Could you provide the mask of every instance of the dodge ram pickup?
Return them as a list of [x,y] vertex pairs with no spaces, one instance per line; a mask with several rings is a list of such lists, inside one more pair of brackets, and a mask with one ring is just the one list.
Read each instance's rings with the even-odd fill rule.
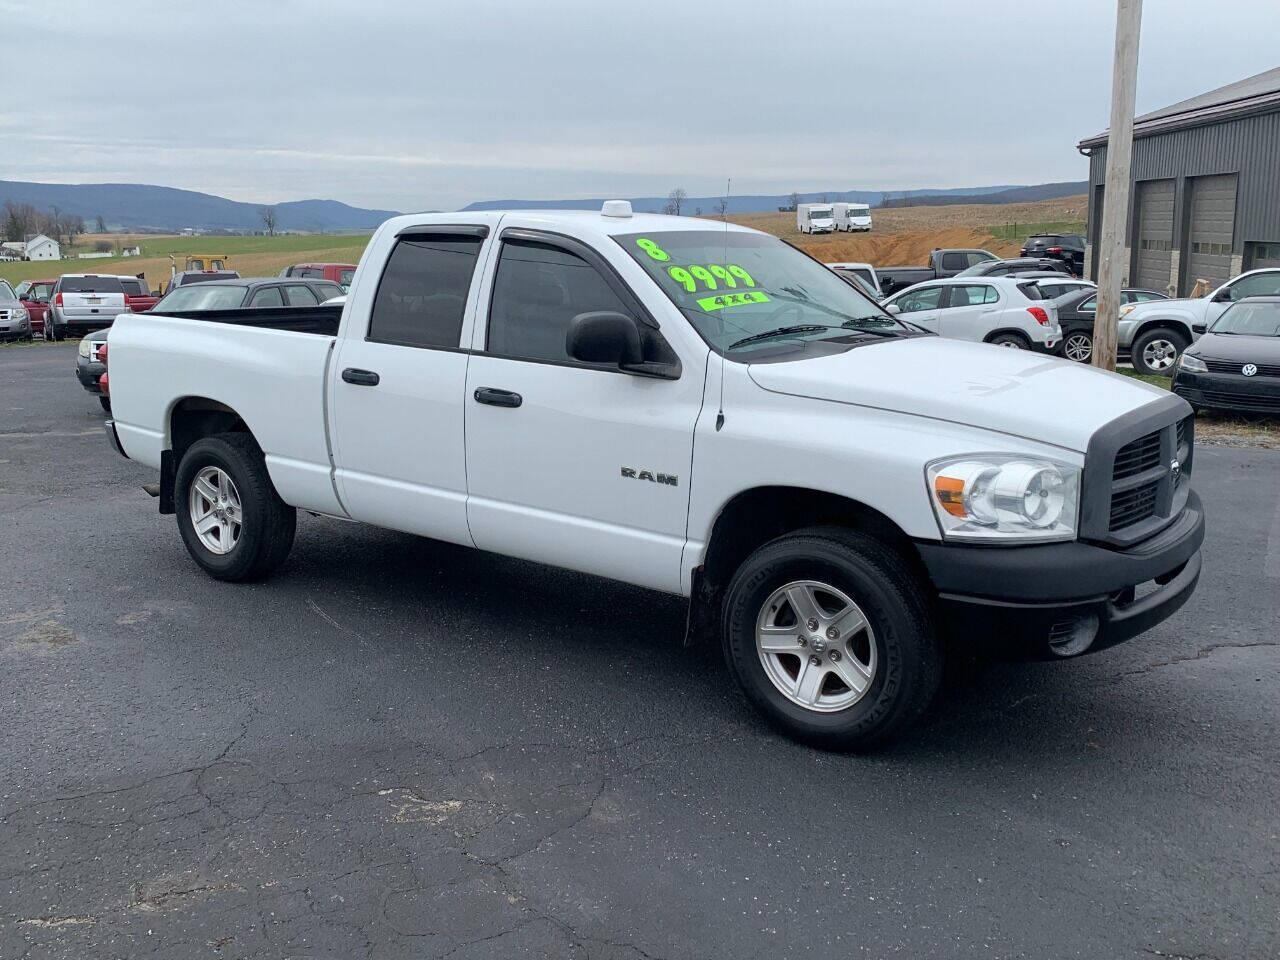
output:
[[982,249],[936,249],[931,252],[929,264],[923,267],[911,266],[879,267],[878,272],[881,289],[886,297],[915,284],[937,279],[950,278],[979,263],[1000,259],[996,255]]
[[948,648],[1016,642],[1026,654],[1065,659],[1128,639],[1173,614],[1193,593],[1201,568],[1202,508],[1191,484],[1194,418],[1186,401],[1143,383],[1043,355],[936,337],[905,325],[818,262],[772,236],[728,223],[634,213],[625,201],[608,201],[600,212],[484,212],[399,216],[381,225],[363,256],[344,306],[121,315],[109,332],[105,381],[115,411],[105,430],[116,451],[159,470],[159,510],[172,514],[193,561],[221,581],[263,579],[287,560],[299,511],[366,523],[594,574],[688,598],[687,641],[718,637],[734,678],[752,704],[789,735],[826,748],[863,749],[889,741],[930,705]]

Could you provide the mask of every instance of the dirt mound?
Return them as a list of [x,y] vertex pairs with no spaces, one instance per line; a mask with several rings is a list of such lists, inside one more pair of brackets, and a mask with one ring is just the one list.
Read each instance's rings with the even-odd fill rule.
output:
[[1019,250],[1018,243],[995,240],[988,232],[967,228],[950,228],[937,230],[912,230],[895,233],[841,234],[791,237],[792,242],[823,262],[853,261],[870,263],[879,266],[927,265],[931,251],[936,248],[974,248],[985,249],[999,256],[1016,256]]

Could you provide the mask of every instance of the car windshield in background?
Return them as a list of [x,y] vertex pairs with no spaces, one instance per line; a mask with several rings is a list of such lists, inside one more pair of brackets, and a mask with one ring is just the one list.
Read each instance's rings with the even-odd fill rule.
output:
[[240,307],[247,288],[241,285],[226,285],[197,284],[176,289],[166,296],[154,307],[154,312],[202,310],[233,309]]
[[114,277],[76,277],[66,276],[61,279],[59,289],[63,293],[112,293],[123,294],[123,289],[119,280]]
[[148,292],[142,285],[141,281],[134,279],[122,279],[121,282],[124,292],[129,296],[146,296]]
[[1280,337],[1280,302],[1247,303],[1237,303],[1223,313],[1211,328],[1210,333],[1219,334],[1270,337]]
[[0,299],[7,300],[19,299],[13,290],[6,281],[0,279]]
[[342,270],[340,273],[338,282],[345,288],[349,287],[354,277],[354,269],[350,270]]
[[905,327],[823,265],[773,237],[740,231],[706,230],[617,235],[613,238],[654,280],[691,321],[702,337],[718,351],[743,348],[745,338],[760,337],[753,344],[765,345],[772,335],[802,339],[828,339],[864,331],[893,334],[905,332]]

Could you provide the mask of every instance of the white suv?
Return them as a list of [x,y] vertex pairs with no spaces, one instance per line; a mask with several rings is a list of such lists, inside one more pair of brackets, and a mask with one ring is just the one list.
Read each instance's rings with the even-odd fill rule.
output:
[[1045,299],[1033,281],[1007,277],[956,277],[918,284],[896,294],[885,301],[884,306],[892,314],[943,337],[991,343],[1006,347],[1051,352],[1061,339],[1056,306],[1051,300]]

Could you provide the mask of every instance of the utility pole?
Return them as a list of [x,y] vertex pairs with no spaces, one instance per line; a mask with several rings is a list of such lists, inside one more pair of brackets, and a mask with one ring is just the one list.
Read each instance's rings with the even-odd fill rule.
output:
[[1106,169],[1099,251],[1098,298],[1094,335],[1093,364],[1103,369],[1114,371],[1117,351],[1117,327],[1125,262],[1134,112],[1142,0],[1117,0],[1117,7],[1110,129],[1107,142]]

